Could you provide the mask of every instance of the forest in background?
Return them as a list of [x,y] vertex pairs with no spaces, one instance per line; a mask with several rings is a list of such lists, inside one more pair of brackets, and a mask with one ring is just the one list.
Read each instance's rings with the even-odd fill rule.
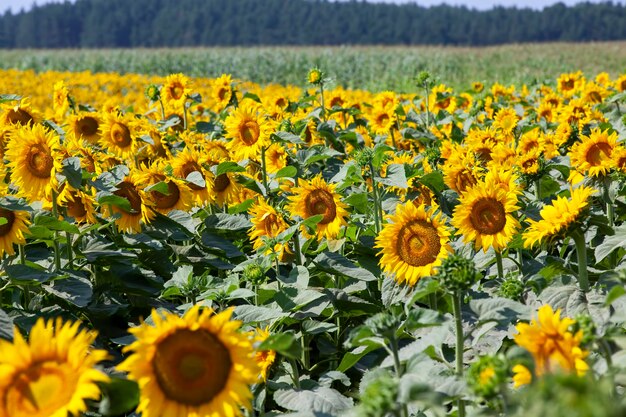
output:
[[592,4],[584,3],[568,7],[561,3],[540,10],[498,7],[485,11],[445,5],[426,8],[413,4],[395,5],[360,1],[338,2],[319,0],[135,0],[78,0],[74,3],[69,2],[36,6],[32,10],[15,13],[8,11],[0,16],[0,48],[58,48],[228,46],[291,45],[441,45],[478,46],[517,43],[566,41],[577,42],[616,40],[626,39],[626,5],[609,2]]

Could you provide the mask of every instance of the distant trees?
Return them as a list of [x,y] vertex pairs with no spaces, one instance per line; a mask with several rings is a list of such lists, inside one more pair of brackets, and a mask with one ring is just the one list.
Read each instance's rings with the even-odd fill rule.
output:
[[569,8],[561,3],[541,10],[496,7],[485,12],[463,7],[440,6],[425,8],[412,4],[396,5],[361,1],[335,2],[323,0],[78,0],[74,3],[52,4],[36,7],[32,11],[14,14],[7,12],[0,16],[0,48],[17,48],[205,46],[387,44],[488,45],[518,42],[616,40],[626,38],[626,6],[609,2],[596,4],[584,3]]

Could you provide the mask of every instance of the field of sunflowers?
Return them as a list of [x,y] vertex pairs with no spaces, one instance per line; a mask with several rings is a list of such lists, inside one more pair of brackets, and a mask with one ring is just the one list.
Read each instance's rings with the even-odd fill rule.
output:
[[522,416],[605,417],[626,415],[626,103],[626,75],[565,73],[548,83],[519,87],[476,82],[469,91],[455,91],[424,71],[415,80],[414,93],[372,92],[331,87],[322,67],[301,75],[309,87],[260,85],[223,75],[215,79],[191,78],[179,73],[164,77],[109,73],[0,70],[0,417],[134,416],[153,417],[233,417],[237,416],[354,417]]

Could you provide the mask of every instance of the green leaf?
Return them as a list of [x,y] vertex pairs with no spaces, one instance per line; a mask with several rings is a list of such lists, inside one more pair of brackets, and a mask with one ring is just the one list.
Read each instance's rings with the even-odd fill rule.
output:
[[241,172],[245,171],[245,168],[239,165],[235,162],[230,161],[226,161],[219,164],[217,167],[215,175],[216,177],[223,174],[230,172]]
[[0,339],[11,341],[13,340],[13,335],[14,329],[13,320],[0,308]]
[[297,168],[293,166],[286,166],[281,169],[275,174],[275,178],[292,178],[296,176],[297,174]]
[[116,377],[111,377],[110,381],[102,386],[102,398],[97,411],[104,416],[119,416],[130,412],[135,409],[139,402],[139,388],[136,382]]
[[614,229],[615,230],[615,234],[611,236],[605,236],[604,240],[601,244],[597,246],[595,250],[595,254],[596,262],[600,262],[615,250],[622,248],[626,248],[626,223]]
[[288,316],[288,314],[276,308],[264,307],[249,305],[242,305],[236,307],[234,311],[234,316],[245,323],[249,323],[271,321]]
[[337,253],[329,252],[325,252],[318,255],[313,262],[323,271],[342,275],[364,281],[375,281],[377,278],[369,271],[356,265],[348,259]]
[[289,143],[298,144],[304,144],[304,143],[300,137],[294,134],[287,132],[283,131],[279,131],[275,133],[274,132],[274,136],[277,136],[280,141],[291,142]]
[[92,284],[88,279],[77,276],[55,280],[49,285],[42,286],[46,291],[78,307],[86,307],[91,301],[93,294],[93,288]]
[[425,327],[438,326],[446,321],[443,315],[437,311],[430,309],[415,306],[411,309],[403,325],[406,330],[410,332]]
[[301,344],[294,334],[290,333],[276,333],[271,335],[260,344],[257,350],[273,350],[286,357],[293,359],[297,359],[301,357],[302,351]]
[[24,283],[44,283],[56,278],[56,275],[47,272],[43,270],[20,264],[9,265],[4,268],[5,272],[12,282],[21,284]]
[[78,189],[82,186],[82,171],[80,163],[80,159],[77,157],[70,157],[63,160],[62,165],[62,171],[67,181],[73,188]]
[[606,306],[607,306],[611,305],[614,301],[623,296],[626,295],[626,289],[624,289],[624,287],[620,285],[616,285],[610,290],[606,298],[605,305]]
[[189,265],[181,265],[176,271],[173,275],[171,279],[164,283],[164,288],[175,287],[179,289],[183,289],[187,287],[191,278],[193,275],[193,266]]
[[328,387],[319,386],[309,390],[301,390],[295,389],[277,390],[274,394],[274,399],[277,405],[289,410],[296,411],[310,411],[334,414],[338,414],[342,411],[352,407],[354,404],[353,400],[343,395],[336,390]]
[[148,192],[157,192],[162,194],[166,196],[169,195],[169,187],[167,183],[163,181],[157,183],[150,186],[146,187],[144,191],[147,193]]
[[250,92],[246,92],[243,96],[242,99],[250,99],[257,102],[257,103],[261,103],[261,101],[259,97],[255,94]]
[[470,308],[478,315],[479,321],[483,322],[488,321],[496,321],[500,323],[513,323],[519,320],[524,320],[530,318],[530,307],[510,299],[498,297],[489,297],[491,298],[475,299],[470,301]]
[[442,192],[446,188],[443,177],[442,173],[438,171],[434,171],[425,175],[420,178],[420,183],[428,187],[436,192]]
[[13,94],[0,94],[0,104],[1,104],[6,102],[17,101],[21,100],[22,96]]
[[246,230],[252,227],[252,223],[244,216],[239,214],[235,215],[228,214],[222,213],[218,213],[205,218],[205,225],[207,229],[214,230],[225,230],[230,232],[238,230]]
[[98,204],[102,206],[103,205],[111,205],[117,207],[122,210],[129,213],[133,212],[133,210],[129,201],[129,200],[123,197],[112,194],[107,194],[99,197],[98,200]]
[[376,179],[382,184],[391,187],[396,187],[404,189],[408,188],[408,184],[403,164],[392,164],[387,167],[387,175],[384,177],[380,177]]
[[361,359],[367,354],[376,350],[381,347],[370,343],[370,345],[365,345],[359,346],[344,355],[337,369],[337,370],[341,372],[345,372],[354,366]]
[[8,223],[8,221],[6,217],[0,217],[0,226],[1,226]]
[[57,231],[63,231],[76,234],[80,233],[80,231],[76,225],[71,224],[64,220],[59,220],[53,217],[43,215],[35,217],[33,225],[37,226],[44,227],[50,230]]

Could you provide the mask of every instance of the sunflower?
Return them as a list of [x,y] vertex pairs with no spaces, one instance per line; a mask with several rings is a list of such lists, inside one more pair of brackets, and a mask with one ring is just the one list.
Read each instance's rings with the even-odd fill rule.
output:
[[62,170],[59,151],[60,147],[59,138],[54,131],[48,130],[43,125],[21,126],[13,132],[6,151],[6,158],[10,161],[7,165],[11,170],[11,180],[19,190],[18,195],[23,196],[32,201],[44,200],[52,195],[52,189],[56,189],[58,182],[55,174]]
[[386,218],[391,222],[385,225],[377,237],[375,247],[380,249],[382,256],[379,262],[384,272],[393,273],[395,281],[414,286],[420,278],[431,275],[435,268],[453,251],[449,243],[450,232],[446,227],[441,213],[436,214],[436,209],[432,208],[426,211],[424,205],[415,206],[411,201],[403,205],[397,205],[395,214]]
[[57,122],[61,122],[70,107],[69,92],[67,87],[64,82],[65,81],[60,80],[54,84],[53,91],[53,107],[55,115]]
[[200,312],[200,307],[196,305],[186,312],[183,317],[167,312],[162,315],[153,310],[154,327],[145,323],[128,331],[136,337],[136,341],[124,348],[124,352],[132,352],[117,368],[128,373],[128,378],[138,382],[140,389],[140,398],[137,410],[144,417],[176,417],[199,416],[232,417],[241,415],[240,406],[250,409],[252,396],[249,385],[257,382],[260,372],[255,360],[252,342],[248,336],[237,331],[242,323],[238,321],[230,321],[232,309],[216,314],[208,308]]
[[583,336],[582,329],[574,334],[569,329],[577,322],[569,317],[560,318],[560,310],[554,311],[550,305],[544,305],[538,311],[538,320],[532,320],[530,324],[521,323],[516,326],[518,334],[514,336],[515,343],[529,351],[533,357],[535,364],[535,372],[537,376],[557,371],[575,371],[580,376],[585,374],[589,367],[584,359],[589,353],[580,348]]
[[233,93],[232,80],[231,75],[226,74],[222,74],[221,76],[213,81],[212,86],[211,98],[213,99],[213,110],[219,112],[226,108],[230,101]]
[[510,137],[513,131],[517,125],[519,118],[514,109],[509,108],[505,108],[498,111],[494,117],[493,126],[494,127],[502,132],[506,137]]
[[[335,192],[336,184],[327,184],[322,177],[319,175],[310,181],[300,179],[298,187],[293,188],[292,192],[294,195],[290,197],[290,202],[287,207],[292,217],[299,216],[304,219],[318,215],[323,215],[323,217],[316,227],[316,235],[318,239],[325,237],[328,239],[333,239],[337,237],[340,231],[341,227],[347,225],[346,219],[347,213],[345,204],[341,202],[339,194]],[[303,233],[307,238],[312,236],[303,228]]]
[[564,73],[560,75],[557,81],[557,90],[565,97],[570,97],[576,93],[584,84],[585,80],[583,76],[582,71],[579,71],[575,73]]
[[6,219],[6,223],[0,225],[0,258],[5,253],[12,255],[15,253],[13,247],[14,244],[24,245],[26,241],[24,234],[28,232],[28,226],[30,222],[28,212],[24,211],[14,211],[1,207],[0,208],[0,218]]
[[612,151],[617,147],[618,134],[614,132],[610,135],[608,131],[602,131],[598,128],[593,128],[588,136],[581,135],[582,142],[578,142],[572,146],[570,153],[571,165],[576,168],[579,172],[586,173],[592,177],[596,177],[606,175],[613,165]]
[[172,159],[170,161],[174,175],[179,178],[186,180],[192,173],[197,172],[205,183],[199,182],[187,182],[187,186],[191,191],[193,200],[196,205],[202,206],[214,200],[214,195],[209,191],[213,189],[214,183],[214,177],[212,173],[202,167],[203,160],[200,152],[189,146],[187,146]]
[[453,214],[452,225],[457,228],[462,235],[465,243],[474,242],[475,249],[482,248],[485,253],[492,246],[496,252],[501,252],[508,244],[521,225],[511,214],[520,208],[517,205],[517,193],[509,192],[502,188],[495,181],[479,182],[460,196],[460,202],[456,207]]
[[[257,350],[255,354],[255,358],[256,362],[260,369],[260,375],[259,379],[264,382],[267,381],[269,370],[272,365],[275,361],[276,357],[276,352],[273,350]],[[256,328],[254,333],[251,335],[256,343],[261,343],[267,339],[270,335],[269,328],[267,327],[264,329]]]
[[395,117],[394,108],[390,107],[374,106],[370,111],[368,115],[369,125],[370,129],[374,134],[381,135],[388,134],[393,127],[395,122]]
[[237,174],[230,172],[220,174],[214,179],[210,193],[211,193],[211,197],[219,207],[222,207],[240,202],[240,198],[243,186],[237,182]]
[[246,104],[239,107],[231,113],[226,119],[224,123],[226,130],[226,137],[231,139],[228,143],[228,148],[235,161],[240,161],[246,159],[257,159],[260,155],[261,149],[270,145],[270,126],[263,116],[259,114],[258,107],[251,104]]
[[95,200],[93,195],[88,194],[81,190],[77,190],[66,183],[58,197],[58,205],[65,208],[67,216],[73,218],[76,223],[84,223],[93,224],[97,223],[95,206]]
[[23,338],[19,331],[15,328],[13,344],[0,338],[0,417],[62,417],[82,415],[87,409],[86,400],[97,400],[100,396],[100,389],[97,384],[109,380],[108,376],[94,368],[96,364],[108,358],[107,351],[91,348],[97,333],[79,330],[80,322],[62,322],[62,319],[45,321],[40,317],[32,328],[28,344]]
[[104,114],[104,119],[100,126],[101,137],[100,142],[102,148],[107,150],[118,157],[124,159],[132,160],[136,154],[137,150],[137,145],[135,127],[135,122],[131,116],[115,112]]
[[165,175],[167,161],[157,161],[150,166],[143,169],[137,174],[138,180],[144,188],[162,183],[167,187],[167,193],[156,190],[146,191],[144,195],[147,200],[150,201],[150,206],[159,213],[166,215],[173,210],[187,211],[191,207],[193,200],[193,196],[190,190],[182,180],[174,177]]
[[21,99],[16,105],[12,106],[8,104],[4,104],[0,107],[3,111],[0,117],[0,124],[11,126],[12,125],[32,126],[40,121],[41,117],[32,107],[28,99]]
[[449,157],[443,167],[444,180],[445,184],[459,194],[461,194],[468,188],[477,183],[481,173],[481,169],[477,160],[473,153],[469,152],[469,149],[457,145],[453,147]]
[[571,225],[575,223],[582,212],[589,204],[589,198],[596,192],[593,188],[582,186],[571,191],[571,199],[559,196],[552,203],[542,208],[540,212],[541,219],[539,221],[529,220],[529,226],[523,234],[524,244],[525,248],[530,248],[547,238],[552,237],[567,229]]
[[512,368],[513,374],[514,372],[513,378],[514,388],[518,388],[521,386],[530,384],[532,380],[532,375],[529,369],[525,366],[521,364],[517,364]]
[[128,200],[130,207],[130,211],[124,208],[113,205],[105,207],[105,215],[119,214],[121,216],[115,222],[119,231],[139,233],[141,230],[141,221],[148,224],[154,218],[154,214],[147,205],[145,194],[140,190],[139,181],[135,172],[131,172],[126,176],[124,180],[116,185],[117,189],[113,194]]
[[182,74],[178,73],[167,76],[164,84],[161,90],[161,95],[164,105],[180,110],[182,110],[185,102],[188,96],[192,91],[189,78]]
[[82,112],[69,117],[70,132],[74,134],[75,138],[84,140],[93,146],[98,143],[101,137],[100,130],[100,117],[95,113]]
[[[275,208],[269,205],[261,196],[249,209],[250,219],[253,225],[250,229],[248,233],[253,243],[253,249],[257,250],[264,245],[263,237],[271,238],[275,238],[281,233],[287,229],[288,225],[281,214],[277,212]],[[291,252],[287,244],[277,243],[273,249],[278,255],[280,259]],[[271,249],[267,249],[266,253],[272,253]]]

